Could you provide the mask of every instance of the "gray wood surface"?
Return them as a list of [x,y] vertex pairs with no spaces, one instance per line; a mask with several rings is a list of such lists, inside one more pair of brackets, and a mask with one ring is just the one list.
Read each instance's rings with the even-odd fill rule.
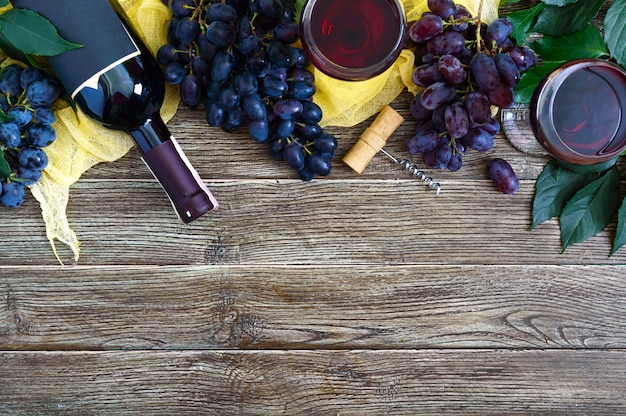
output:
[[[340,140],[332,175],[303,184],[284,162],[272,161],[264,147],[242,134],[227,134],[206,125],[203,112],[181,109],[168,125],[221,204],[220,210],[186,226],[178,223],[166,198],[134,150],[120,160],[96,166],[71,188],[68,218],[82,243],[80,261],[73,265],[71,251],[59,244],[63,267],[53,256],[37,204],[31,196],[17,212],[0,208],[0,415],[384,415],[626,415],[626,247],[609,257],[616,221],[596,236],[561,253],[558,221],[551,220],[529,231],[535,180],[548,159],[520,153],[501,134],[489,154],[468,153],[461,172],[428,171],[444,188],[439,196],[379,153],[361,176],[353,172],[339,160],[373,119],[351,128],[329,128]],[[500,156],[511,163],[521,180],[519,193],[503,196],[486,177],[486,161]],[[417,125],[408,112],[409,93],[404,93],[392,105],[407,119],[385,147],[394,154],[405,158],[404,142]]]

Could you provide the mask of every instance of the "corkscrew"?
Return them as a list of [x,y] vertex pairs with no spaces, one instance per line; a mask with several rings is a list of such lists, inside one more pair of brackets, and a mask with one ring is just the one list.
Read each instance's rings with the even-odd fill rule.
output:
[[430,188],[435,190],[437,195],[439,195],[441,191],[441,185],[437,182],[435,182],[433,178],[428,176],[425,171],[421,170],[416,164],[412,164],[408,159],[399,159],[389,153],[383,148],[381,148],[381,152],[394,162],[396,164],[401,166],[405,170],[409,172],[413,176],[417,178],[427,185]]
[[346,154],[342,160],[349,166],[358,173],[362,173],[374,156],[379,152],[381,152],[396,164],[400,166],[427,185],[431,189],[435,190],[437,195],[439,195],[442,187],[430,177],[424,171],[407,159],[398,159],[383,148],[387,140],[396,129],[401,125],[404,120],[402,116],[389,106],[385,106],[380,112],[374,121],[362,134],[358,141]]

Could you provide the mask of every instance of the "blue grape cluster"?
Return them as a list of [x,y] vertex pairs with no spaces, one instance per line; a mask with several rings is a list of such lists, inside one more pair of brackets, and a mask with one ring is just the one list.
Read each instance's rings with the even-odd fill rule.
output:
[[[411,25],[409,33],[411,40],[416,43],[416,60],[418,64],[412,75],[413,83],[424,88],[412,100],[410,110],[419,123],[415,133],[406,143],[409,154],[422,154],[425,163],[434,168],[456,171],[462,167],[463,156],[469,148],[483,153],[488,151],[494,146],[494,137],[500,130],[500,124],[492,115],[492,107],[507,108],[513,104],[515,87],[519,81],[522,73],[538,62],[535,54],[525,46],[517,45],[512,36],[513,24],[505,18],[500,18],[487,25],[476,18],[463,6],[455,4],[452,0],[428,0],[429,11]],[[515,188],[501,186],[502,190]]]
[[11,64],[4,68],[0,76],[0,157],[0,204],[10,208],[18,208],[24,201],[25,187],[40,181],[43,169],[48,165],[48,158],[44,149],[56,139],[56,131],[53,126],[56,118],[51,108],[62,92],[61,84],[46,72],[34,67],[23,67],[17,64]]
[[229,133],[245,130],[257,142],[266,143],[272,158],[286,161],[304,181],[311,181],[316,175],[325,176],[331,173],[331,160],[337,149],[337,138],[321,129],[322,109],[311,99],[316,91],[313,74],[307,70],[308,59],[302,48],[293,45],[300,37],[299,26],[294,19],[293,3],[287,6],[280,0],[226,0],[222,2],[201,0],[169,0],[168,5],[174,13],[168,27],[168,42],[157,51],[157,61],[162,65],[165,78],[168,83],[179,85],[181,98],[184,104],[193,108],[203,103],[207,124]]

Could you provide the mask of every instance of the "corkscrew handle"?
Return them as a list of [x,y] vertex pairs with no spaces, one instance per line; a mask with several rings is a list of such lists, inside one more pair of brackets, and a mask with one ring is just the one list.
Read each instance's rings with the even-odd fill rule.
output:
[[391,135],[403,122],[404,118],[392,108],[386,105],[380,112],[372,124],[367,127],[353,147],[345,154],[342,160],[355,171],[360,174],[364,171],[372,159],[383,147]]

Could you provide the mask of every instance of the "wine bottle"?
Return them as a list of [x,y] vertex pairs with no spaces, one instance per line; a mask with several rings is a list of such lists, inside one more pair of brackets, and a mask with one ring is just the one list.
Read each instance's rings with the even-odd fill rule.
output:
[[81,110],[107,128],[126,131],[134,139],[145,163],[167,194],[178,216],[184,223],[188,223],[205,213],[217,209],[218,203],[189,161],[161,118],[159,112],[165,96],[165,84],[161,68],[139,37],[133,34],[132,29],[119,15],[107,0],[13,0],[13,7],[30,9],[47,18],[57,29],[60,36],[69,41],[83,46],[47,59],[60,81]]

